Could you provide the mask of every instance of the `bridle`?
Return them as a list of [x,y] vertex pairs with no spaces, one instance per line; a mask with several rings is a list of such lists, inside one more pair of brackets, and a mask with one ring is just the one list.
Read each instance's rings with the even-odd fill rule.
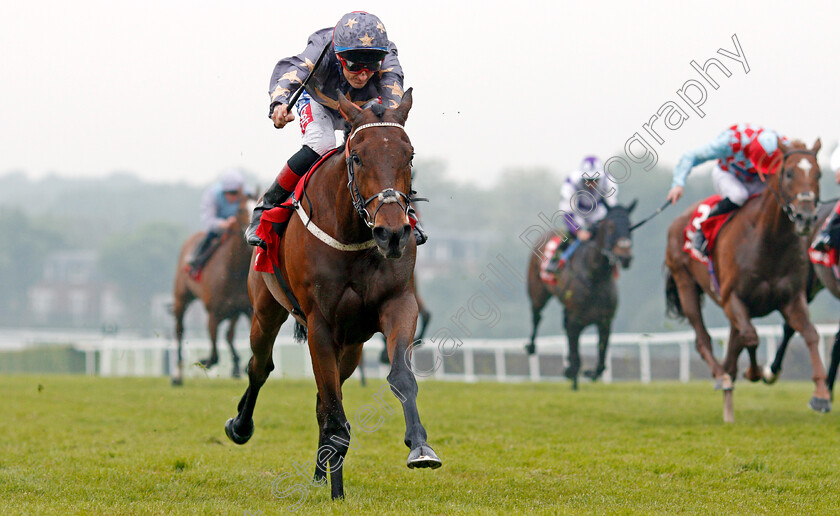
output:
[[[788,157],[795,154],[805,154],[813,156],[816,162],[816,152],[804,149],[794,149],[787,152],[783,155],[778,173],[780,177],[777,188],[768,188],[775,196],[778,203],[782,210],[791,222],[794,222],[798,215],[794,212],[793,202],[796,201],[804,202],[811,201],[817,204],[818,200],[813,192],[807,193],[798,193],[795,199],[791,200],[786,200],[781,192],[781,176],[785,171],[784,165]],[[758,174],[763,183],[766,182],[763,174]]]
[[[410,203],[426,199],[411,197],[400,191],[393,188],[387,188],[368,198],[364,199],[360,192],[356,182],[355,165],[360,162],[358,154],[350,151],[350,143],[357,133],[364,129],[375,127],[397,127],[405,130],[403,125],[395,122],[377,122],[360,125],[350,134],[345,145],[345,160],[347,165],[348,179],[347,186],[350,192],[353,207],[369,228],[373,228],[375,224],[375,218],[381,208],[386,204],[397,203],[407,217],[409,211]],[[376,198],[380,201],[372,216],[366,207]]]

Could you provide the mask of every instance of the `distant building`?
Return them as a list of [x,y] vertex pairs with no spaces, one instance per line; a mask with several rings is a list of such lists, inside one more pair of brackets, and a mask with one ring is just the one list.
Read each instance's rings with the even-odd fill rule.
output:
[[108,327],[116,325],[121,319],[124,313],[124,307],[118,296],[116,286],[105,281],[98,272],[96,251],[91,250],[65,251],[53,254],[46,259],[41,280],[28,290],[28,304],[33,324],[47,326],[93,327]]

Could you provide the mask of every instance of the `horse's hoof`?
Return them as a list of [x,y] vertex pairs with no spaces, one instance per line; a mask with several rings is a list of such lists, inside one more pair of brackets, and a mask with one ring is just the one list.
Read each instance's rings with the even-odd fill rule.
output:
[[594,382],[598,380],[602,374],[603,372],[604,371],[592,370],[587,370],[583,372],[584,376],[590,379]]
[[412,469],[417,468],[427,468],[436,469],[442,466],[442,461],[428,444],[423,444],[416,447],[410,451],[407,461],[407,467]]
[[218,359],[217,359],[205,358],[207,359],[203,359],[199,360],[199,364],[204,368],[210,368],[214,366],[218,363]]
[[239,368],[237,367],[232,370],[232,378],[236,378],[237,379],[241,378],[241,372]]
[[182,386],[183,384],[183,379],[181,378],[172,378],[171,381],[172,386]]
[[225,425],[225,432],[228,438],[235,443],[239,445],[245,444],[251,437],[253,435],[254,429],[253,423],[251,423],[250,428],[247,435],[240,435],[234,430],[234,426],[235,418],[230,418]]
[[525,351],[528,355],[532,355],[536,353],[535,352],[536,348],[534,343],[529,343],[524,346]]
[[717,390],[729,391],[734,390],[734,384],[728,374],[723,374],[715,379],[714,389]]
[[831,402],[829,399],[819,398],[813,395],[809,402],[809,407],[814,411],[822,413],[826,413],[830,412],[831,408]]
[[765,366],[762,370],[762,378],[763,382],[769,385],[774,384],[778,380],[780,371],[776,373],[773,372],[770,366]]
[[763,379],[763,374],[750,368],[744,372],[744,378],[749,381],[754,383],[759,381]]

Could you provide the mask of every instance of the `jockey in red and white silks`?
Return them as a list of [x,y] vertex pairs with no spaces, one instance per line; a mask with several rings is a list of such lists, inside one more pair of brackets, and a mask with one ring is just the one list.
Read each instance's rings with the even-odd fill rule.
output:
[[[702,147],[684,154],[674,169],[672,185],[667,197],[668,201],[675,202],[682,196],[686,178],[693,167],[714,159],[719,160],[712,172],[712,179],[716,191],[723,198],[708,216],[709,218],[730,212],[741,206],[753,195],[763,191],[765,184],[761,176],[774,173],[770,166],[774,160],[781,158],[781,152],[778,148],[778,139],[787,140],[775,131],[746,123],[732,126],[721,133],[712,141]],[[704,234],[698,230],[694,243],[698,249],[702,249],[704,244]]]

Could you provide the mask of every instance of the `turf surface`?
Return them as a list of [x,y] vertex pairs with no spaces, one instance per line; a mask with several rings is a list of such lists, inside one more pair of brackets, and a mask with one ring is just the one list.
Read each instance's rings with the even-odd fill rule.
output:
[[352,378],[345,388],[345,411],[351,419],[364,404],[379,410],[368,426],[382,419],[380,428],[366,433],[353,423],[356,445],[345,462],[345,501],[330,502],[328,488],[309,487],[317,441],[314,382],[270,380],[262,390],[255,414],[256,432],[250,442],[240,447],[226,440],[223,429],[246,386],[246,381],[194,379],[181,388],[172,388],[166,379],[114,379],[62,376],[0,376],[2,435],[0,446],[0,511],[4,514],[135,514],[164,513],[279,514],[294,509],[299,513],[428,514],[501,513],[649,513],[840,514],[840,435],[836,414],[818,415],[807,408],[811,384],[783,382],[771,387],[738,383],[735,393],[736,424],[722,424],[721,394],[711,390],[711,382],[602,385],[586,383],[574,394],[567,384],[420,383],[419,408],[432,445],[445,463],[439,470],[410,470],[405,467],[404,422],[398,401],[389,394],[385,399],[396,412],[389,414],[373,398],[381,384],[374,382],[363,388]]

